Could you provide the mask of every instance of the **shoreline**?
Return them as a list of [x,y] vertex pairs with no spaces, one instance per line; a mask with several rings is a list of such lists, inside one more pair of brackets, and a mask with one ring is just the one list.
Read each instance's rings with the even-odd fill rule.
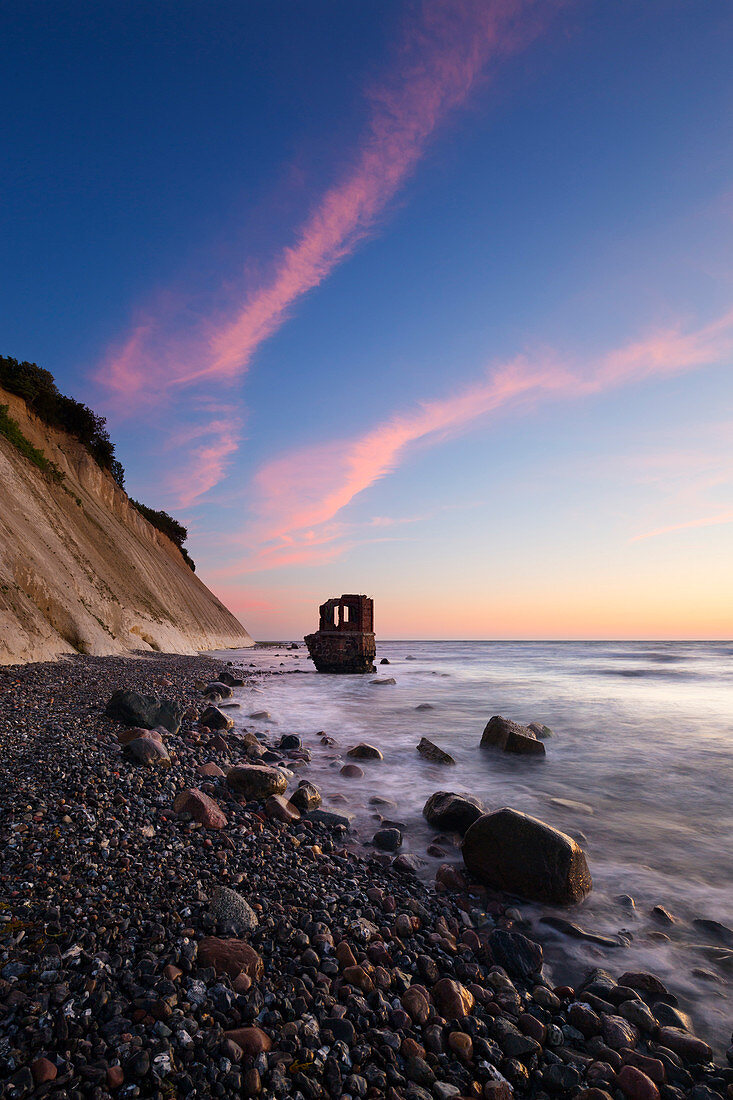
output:
[[[305,817],[290,823],[268,817],[261,802],[239,803],[221,776],[201,776],[197,767],[246,759],[241,737],[196,733],[196,716],[206,704],[193,682],[218,676],[227,666],[206,655],[183,657],[155,654],[0,667],[0,765],[4,773],[0,801],[3,853],[0,859],[0,1076],[9,1078],[0,1096],[166,1096],[303,1096],[432,1097],[569,1095],[593,1089],[593,1100],[618,1093],[634,1100],[732,1095],[733,1069],[708,1063],[705,1044],[660,1031],[647,1002],[673,995],[616,984],[601,976],[583,994],[542,983],[540,950],[513,919],[512,905],[481,888],[437,893],[411,875],[387,866],[385,858],[347,848],[343,831]],[[116,735],[124,727],[102,715],[108,697],[121,686],[182,700],[188,709],[179,736],[165,735],[171,768],[144,767],[126,760]],[[197,957],[202,940],[229,938],[227,924],[212,911],[210,899],[216,885],[235,889],[250,904],[259,924],[245,939],[261,962],[245,981],[219,959]],[[173,811],[176,794],[195,787],[212,797],[229,820],[223,829],[204,828]],[[307,761],[281,753],[293,774],[288,791],[308,776]],[[249,686],[270,674],[236,669]]]

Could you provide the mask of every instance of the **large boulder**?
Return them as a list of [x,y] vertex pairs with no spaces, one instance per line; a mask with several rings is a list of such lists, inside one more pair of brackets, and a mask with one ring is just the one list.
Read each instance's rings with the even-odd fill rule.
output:
[[232,790],[248,799],[263,800],[274,794],[283,794],[287,786],[287,779],[280,770],[264,765],[240,765],[229,770],[226,779],[227,784]]
[[499,716],[493,716],[489,721],[484,729],[481,741],[481,748],[496,747],[505,752],[517,754],[540,755],[544,756],[546,751],[544,745],[530,728]]
[[572,838],[537,819],[509,808],[503,808],[479,817],[466,832],[462,848],[464,861],[469,871],[480,881],[497,889],[516,894],[531,900],[561,905],[577,904],[591,891],[592,881],[584,853]]
[[426,802],[422,812],[429,823],[438,829],[458,832],[462,835],[485,811],[483,804],[477,799],[472,796],[443,791],[439,791],[431,795]]
[[178,732],[185,709],[184,705],[177,701],[151,694],[144,694],[133,690],[121,689],[113,693],[105,707],[105,716],[115,719],[129,726],[150,729],[161,726],[174,735]]
[[417,746],[417,751],[424,757],[431,762],[441,764],[454,765],[455,761],[453,757],[423,736]]
[[215,801],[197,788],[189,788],[180,792],[174,802],[173,808],[176,813],[189,813],[193,820],[208,828],[220,829],[227,825],[227,819],[224,813]]

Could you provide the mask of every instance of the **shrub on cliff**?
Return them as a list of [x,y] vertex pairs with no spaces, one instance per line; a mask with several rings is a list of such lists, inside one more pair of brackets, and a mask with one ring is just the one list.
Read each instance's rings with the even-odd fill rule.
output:
[[23,398],[28,406],[44,423],[62,430],[76,438],[89,452],[99,465],[110,472],[119,486],[124,488],[124,470],[121,464],[115,457],[115,451],[106,428],[106,420],[82,403],[60,393],[50,372],[33,363],[0,356],[0,387]]

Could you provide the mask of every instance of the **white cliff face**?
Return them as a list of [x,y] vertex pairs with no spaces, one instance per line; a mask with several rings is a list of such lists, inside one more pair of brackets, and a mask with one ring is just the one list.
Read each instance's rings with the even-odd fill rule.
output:
[[23,400],[0,389],[0,405],[7,405],[10,416],[17,421],[25,436],[66,474],[62,484],[54,483],[0,434],[0,664],[50,660],[66,654],[81,652],[96,655],[121,654],[137,649],[191,654],[201,650],[250,646],[254,643],[245,629],[190,569],[174,544],[140,515],[109,474],[102,470],[76,440],[43,424],[28,411]]

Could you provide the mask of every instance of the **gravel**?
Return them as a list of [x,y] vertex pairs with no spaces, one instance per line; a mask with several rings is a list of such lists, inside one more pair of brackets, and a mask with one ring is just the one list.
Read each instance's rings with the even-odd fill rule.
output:
[[[710,1048],[671,1016],[675,998],[642,975],[625,975],[622,986],[604,972],[591,972],[581,988],[551,987],[542,974],[542,948],[520,931],[517,911],[457,873],[439,875],[439,892],[416,880],[409,857],[345,847],[350,817],[319,811],[288,823],[269,817],[263,802],[245,802],[217,772],[266,756],[286,769],[292,791],[310,758],[297,739],[276,743],[198,724],[207,703],[201,689],[219,678],[223,665],[209,658],[154,655],[131,659],[81,657],[53,664],[0,668],[0,1097],[141,1097],[384,1098],[392,1100],[577,1096],[583,1100],[700,1100],[733,1095],[733,1067],[712,1062]],[[162,732],[171,767],[135,763],[117,739],[124,727],[103,713],[111,694],[122,687],[158,695],[183,706],[180,734]],[[172,807],[178,793],[199,788],[221,807],[227,824],[208,829]]]

